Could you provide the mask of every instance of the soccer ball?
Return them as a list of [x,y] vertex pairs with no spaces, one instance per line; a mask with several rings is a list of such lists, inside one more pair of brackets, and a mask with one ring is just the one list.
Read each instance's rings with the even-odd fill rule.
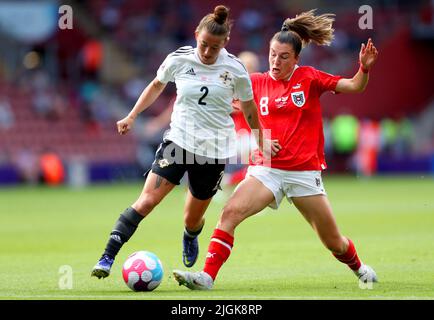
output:
[[158,257],[153,253],[146,251],[139,251],[130,255],[123,264],[122,272],[123,278],[128,287],[134,291],[151,291],[158,287],[162,280],[163,276],[163,269],[162,264]]

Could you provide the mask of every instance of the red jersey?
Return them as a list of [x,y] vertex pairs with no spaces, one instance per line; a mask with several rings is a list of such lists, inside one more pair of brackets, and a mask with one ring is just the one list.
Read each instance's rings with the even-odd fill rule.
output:
[[[271,129],[271,139],[278,139],[282,148],[277,155],[271,158],[271,167],[290,171],[321,170],[326,168],[321,108],[319,97],[326,91],[334,91],[341,76],[336,76],[317,70],[312,67],[305,66],[296,68],[288,81],[274,79],[267,73],[254,73],[251,77],[255,101],[258,107],[258,115],[262,129]],[[265,162],[260,152],[256,150],[252,156],[251,165],[261,165]]]

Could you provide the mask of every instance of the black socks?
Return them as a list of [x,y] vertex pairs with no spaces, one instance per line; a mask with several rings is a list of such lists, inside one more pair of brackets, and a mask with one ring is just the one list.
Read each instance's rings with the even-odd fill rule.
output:
[[104,254],[114,259],[123,245],[125,243],[129,240],[136,230],[140,222],[144,217],[131,207],[129,207],[121,214],[119,218],[116,222],[112,231],[108,242],[105,249]]
[[199,229],[195,231],[192,231],[188,230],[185,226],[184,231],[184,236],[190,238],[196,238],[201,232],[204,226],[204,224],[202,224],[202,225]]

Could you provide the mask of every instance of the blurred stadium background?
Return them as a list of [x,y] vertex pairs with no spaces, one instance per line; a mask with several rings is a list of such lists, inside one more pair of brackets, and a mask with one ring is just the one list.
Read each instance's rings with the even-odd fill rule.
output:
[[[24,183],[36,184],[42,181],[79,186],[94,182],[137,180],[152,161],[155,149],[168,125],[157,116],[169,107],[175,92],[173,86],[169,86],[159,100],[138,119],[133,134],[121,137],[116,133],[115,122],[126,115],[167,54],[183,45],[195,45],[193,33],[200,18],[224,1],[176,0],[115,0],[65,1],[43,0],[37,1],[0,1],[0,185]],[[312,45],[303,51],[301,62],[332,73],[350,76],[358,69],[357,60],[360,43],[372,37],[381,54],[367,89],[361,96],[325,94],[322,100],[325,123],[326,153],[330,172],[365,175],[415,173],[428,175],[434,173],[434,1],[385,0],[381,1],[284,1],[280,0],[260,1],[234,0],[227,3],[235,22],[228,50],[235,54],[248,50],[259,53],[261,71],[267,70],[268,40],[280,28],[283,18],[316,7],[319,13],[336,12],[336,37],[331,47],[321,48]],[[59,7],[65,3],[73,8],[73,29],[62,30],[58,27]],[[361,30],[358,25],[360,17],[359,6],[368,4],[373,8],[373,30]]]

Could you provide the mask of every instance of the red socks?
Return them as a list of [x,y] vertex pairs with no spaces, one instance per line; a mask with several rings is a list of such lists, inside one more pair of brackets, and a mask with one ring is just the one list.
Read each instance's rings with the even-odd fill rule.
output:
[[350,239],[347,238],[349,245],[346,253],[339,255],[333,253],[337,260],[348,265],[352,270],[356,271],[360,268],[361,264],[361,262],[357,254],[355,247],[353,243]]
[[[207,273],[215,280],[216,277],[220,269],[223,264],[228,258],[231,252],[233,245],[234,241],[234,237],[224,231],[219,229],[215,229],[210,242],[203,271]],[[358,256],[354,245],[352,241],[348,239],[349,245],[346,253],[339,255],[333,253],[337,260],[348,265],[352,270],[357,271],[362,264]]]
[[207,273],[215,280],[216,277],[219,270],[223,264],[228,258],[231,252],[233,245],[234,237],[224,231],[219,229],[215,229],[213,234],[208,248],[208,252],[206,258],[204,269],[203,271]]

